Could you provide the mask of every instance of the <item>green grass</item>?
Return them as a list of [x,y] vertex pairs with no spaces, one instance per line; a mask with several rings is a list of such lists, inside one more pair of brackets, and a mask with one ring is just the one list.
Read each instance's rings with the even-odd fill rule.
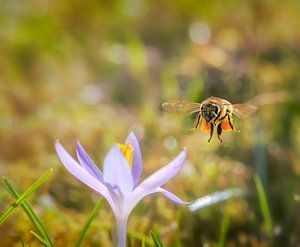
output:
[[272,235],[273,226],[270,208],[268,202],[265,190],[261,181],[261,180],[257,174],[255,174],[254,177],[254,179],[258,196],[260,208],[264,221],[264,226],[267,234],[270,239],[272,239]]
[[159,234],[155,231],[151,231],[151,236],[154,242],[155,246],[156,247],[164,247],[164,246],[161,241]]
[[221,224],[220,235],[219,241],[218,243],[218,247],[223,247],[227,245],[225,245],[226,241],[226,238],[229,226],[230,220],[229,213],[226,211],[223,216]]
[[[39,234],[35,232],[31,231],[32,234],[43,244],[48,247],[52,247],[53,245],[47,232],[39,219],[31,207],[26,201],[25,199],[29,196],[43,184],[50,176],[53,172],[53,169],[50,169],[46,172],[38,179],[21,195],[19,193],[15,186],[10,182],[7,178],[3,177],[3,182],[8,191],[14,196],[17,200],[8,207],[2,214],[0,218],[0,224],[3,224],[13,211],[16,207],[17,208],[20,204],[23,209],[37,230],[38,230]],[[23,240],[21,244],[24,244]]]
[[92,211],[88,217],[88,218],[79,235],[79,237],[75,245],[76,247],[80,247],[82,244],[85,237],[87,233],[90,228],[92,222],[97,215],[98,212],[103,203],[103,198],[100,198],[97,202],[95,206]]

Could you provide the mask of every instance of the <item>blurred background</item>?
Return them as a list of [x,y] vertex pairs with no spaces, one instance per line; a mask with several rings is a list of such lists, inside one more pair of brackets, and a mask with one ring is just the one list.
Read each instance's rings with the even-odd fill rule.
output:
[[[56,246],[73,246],[83,225],[99,196],[69,174],[61,165],[54,150],[54,142],[58,139],[74,155],[75,143],[78,139],[101,168],[104,155],[113,143],[122,142],[130,131],[134,131],[140,141],[144,163],[143,178],[175,157],[185,145],[188,151],[187,161],[180,173],[166,185],[168,189],[187,200],[191,200],[229,188],[243,188],[247,196],[226,201],[192,212],[187,207],[175,205],[160,195],[146,198],[139,204],[130,217],[128,231],[148,235],[151,229],[156,228],[166,246],[220,246],[224,225],[227,221],[225,246],[300,246],[300,182],[300,82],[300,1],[289,0],[277,2],[269,0],[239,1],[176,0],[156,1],[96,1],[1,0],[0,8],[0,175],[11,179],[22,192],[47,169],[54,168],[54,175],[28,200],[44,224]],[[225,132],[222,143],[215,137],[208,143],[209,134],[189,131],[195,118],[187,114],[171,114],[162,112],[161,104],[167,100],[180,99],[199,102],[212,95],[224,98],[233,103],[250,101],[260,106],[257,112],[245,120],[234,119],[235,126],[241,133]],[[33,246],[41,246],[29,232],[34,228],[22,209],[18,208],[0,228],[1,246],[20,246],[22,238]],[[104,203],[87,237],[84,246],[112,246],[111,231],[114,221],[108,205]],[[264,219],[253,175],[258,174],[265,188],[272,224]],[[0,188],[0,207],[1,213],[14,200],[1,183]],[[129,237],[133,246],[140,246],[139,240]]]

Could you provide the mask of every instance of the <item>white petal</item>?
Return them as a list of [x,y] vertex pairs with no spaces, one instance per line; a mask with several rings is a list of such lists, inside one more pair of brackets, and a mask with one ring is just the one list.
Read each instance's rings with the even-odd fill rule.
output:
[[117,189],[121,191],[123,195],[125,195],[131,191],[132,191],[133,187],[133,180],[130,168],[126,159],[120,150],[115,144],[109,151],[105,157],[104,161],[103,170],[103,174],[104,182],[107,183],[113,188]]
[[160,187],[149,189],[145,189],[138,187],[132,192],[132,193],[128,199],[126,200],[125,211],[129,214],[131,211],[137,204],[140,200],[149,195],[156,193],[161,193],[169,199],[176,203],[181,204],[188,204],[191,202],[184,201],[171,192]]
[[135,187],[138,183],[142,172],[142,157],[138,141],[134,133],[130,133],[127,138],[126,141],[126,143],[130,143],[132,146],[134,150],[133,153],[132,171],[132,175],[134,182]]
[[104,196],[111,206],[114,212],[115,210],[115,205],[114,201],[110,195],[110,193],[106,186],[89,173],[76,162],[68,153],[61,144],[57,141],[55,145],[56,151],[59,158],[62,163],[67,170],[74,176],[79,180],[91,188],[99,193],[103,196]]

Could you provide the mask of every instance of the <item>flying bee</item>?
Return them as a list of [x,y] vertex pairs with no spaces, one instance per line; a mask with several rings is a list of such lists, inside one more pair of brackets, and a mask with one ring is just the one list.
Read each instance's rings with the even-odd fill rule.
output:
[[244,118],[248,116],[254,112],[258,108],[251,104],[232,104],[228,101],[224,99],[216,97],[211,96],[200,103],[193,102],[189,102],[184,100],[173,100],[162,104],[163,109],[167,112],[181,112],[198,113],[194,126],[191,130],[196,130],[200,125],[200,130],[203,132],[210,132],[210,137],[208,141],[209,143],[212,138],[215,126],[217,129],[218,138],[222,143],[221,135],[223,130],[228,131],[241,132],[238,130],[236,130],[233,124],[232,115],[235,115],[240,118]]

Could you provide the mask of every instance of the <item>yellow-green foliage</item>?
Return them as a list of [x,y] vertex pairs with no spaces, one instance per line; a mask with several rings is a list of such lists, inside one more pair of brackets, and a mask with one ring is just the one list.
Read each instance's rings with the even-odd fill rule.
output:
[[[129,234],[132,246],[149,245],[150,230],[155,228],[165,246],[272,246],[274,240],[282,246],[294,246],[300,242],[300,226],[299,201],[293,199],[299,192],[300,158],[300,70],[299,1],[244,0],[216,1],[201,0],[131,1],[81,1],[1,0],[0,8],[0,175],[9,178],[23,192],[43,173],[51,167],[54,171],[49,181],[28,199],[56,246],[74,246],[81,230],[99,197],[85,187],[63,169],[54,151],[54,142],[59,138],[70,151],[78,138],[98,165],[102,166],[103,155],[113,143],[124,139],[132,129],[140,139],[144,162],[144,177],[174,157],[186,145],[188,152],[187,161],[181,173],[167,186],[187,201],[230,187],[240,187],[249,192],[245,198],[227,201],[193,213],[185,207],[177,207],[160,196],[145,199],[134,211],[129,220]],[[224,98],[235,104],[253,99],[260,105],[259,110],[247,120],[234,119],[235,125],[242,133],[223,133],[223,144],[215,138],[207,144],[208,134],[188,131],[194,125],[189,115],[162,113],[161,102],[173,99],[200,101],[212,95]],[[33,246],[41,246],[29,231],[35,229],[21,208],[17,208],[0,229],[1,246],[21,246],[21,239]],[[88,232],[83,246],[112,246],[111,233],[114,218],[105,202]],[[253,178],[254,173],[259,174],[269,206],[272,229],[266,233],[265,222]],[[0,185],[0,212],[4,211],[13,200]]]

